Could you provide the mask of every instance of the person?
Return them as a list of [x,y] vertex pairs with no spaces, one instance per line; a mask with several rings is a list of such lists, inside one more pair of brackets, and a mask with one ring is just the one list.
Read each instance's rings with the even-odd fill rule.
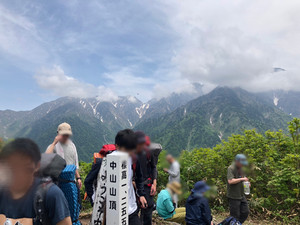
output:
[[64,122],[58,126],[57,133],[57,135],[54,140],[52,144],[47,147],[46,153],[54,153],[58,154],[63,158],[66,160],[67,165],[75,165],[77,168],[75,175],[79,187],[81,190],[82,185],[81,176],[80,178],[79,169],[79,164],[77,150],[75,145],[70,138],[72,135],[72,131],[71,127],[68,123]]
[[170,154],[169,153],[166,157],[166,159],[170,165],[170,167],[169,169],[165,168],[164,171],[169,174],[169,181],[170,183],[174,181],[176,181],[180,183],[180,165],[178,161]]
[[[133,130],[129,129],[125,129],[118,132],[115,139],[115,144],[117,150],[110,154],[114,154],[118,151],[125,152],[129,153],[130,156],[128,160],[128,165],[133,165],[132,157],[134,156],[134,150],[136,150],[137,144],[137,137]],[[129,191],[128,189],[129,200],[128,205],[129,225],[140,225],[141,223],[139,216],[139,210],[136,197],[136,193],[133,184],[133,170],[132,166],[129,166],[128,177],[129,177],[128,182]],[[147,208],[147,201],[145,197],[143,173],[142,172],[141,166],[139,161],[136,162],[135,177],[135,182],[137,189],[137,196],[139,199],[140,204],[143,209]]]
[[161,191],[158,196],[157,203],[157,209],[158,215],[167,221],[174,222],[182,224],[185,224],[186,210],[184,207],[180,208],[175,208],[175,203],[173,199],[174,195],[181,195],[182,193],[181,188],[181,184],[176,181],[167,184],[167,188]]
[[150,144],[150,139],[141,131],[139,131],[135,132],[135,133],[137,137],[137,149],[136,147],[137,159],[141,167],[143,175],[143,180],[146,202],[147,200],[147,206],[145,209],[141,208],[141,221],[143,225],[151,225],[152,223],[152,213],[154,209],[155,205],[154,201],[154,197],[156,193],[157,179],[157,172],[156,165],[153,154],[152,155],[148,147]]
[[[180,183],[180,165],[178,161],[170,154],[169,153],[166,157],[167,162],[170,164],[170,168],[169,169],[165,168],[164,171],[169,174],[169,179],[168,177],[169,183],[175,181]],[[178,207],[178,197],[176,194],[174,197],[175,204],[176,202],[176,207]]]
[[246,220],[249,214],[249,209],[248,204],[246,198],[244,194],[244,188],[243,183],[244,181],[248,181],[248,179],[244,174],[243,167],[248,165],[247,157],[243,154],[239,154],[235,156],[235,161],[228,167],[227,176],[228,183],[227,184],[227,195],[229,202],[230,211],[230,215],[238,220],[243,224]]
[[[10,171],[10,182],[6,184],[5,188],[1,189],[0,194],[0,224],[8,224],[15,225],[20,224],[27,225],[32,224],[36,225],[45,224],[49,224],[43,222],[37,221],[37,216],[35,212],[35,198],[39,187],[41,183],[40,179],[35,177],[35,175],[39,169],[41,157],[39,148],[31,139],[18,138],[6,145],[0,153],[0,157],[1,163]],[[57,186],[53,184],[48,190],[45,195],[44,205],[46,217],[50,224],[65,225],[70,225],[72,224],[67,201],[62,191]]]
[[97,178],[102,164],[102,158],[98,158],[95,163],[93,163],[91,171],[90,171],[86,177],[84,182],[85,188],[85,190],[92,206],[94,205],[94,199],[95,185],[96,187],[95,182],[97,182]]
[[210,187],[203,181],[199,181],[193,186],[195,187],[191,190],[191,194],[188,198],[186,204],[186,224],[189,225],[213,225],[212,219],[211,210],[209,206],[208,201],[204,196],[204,193],[210,189]]

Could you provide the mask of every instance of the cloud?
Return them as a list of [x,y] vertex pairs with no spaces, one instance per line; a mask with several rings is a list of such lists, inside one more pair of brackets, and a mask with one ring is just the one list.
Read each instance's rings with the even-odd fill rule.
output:
[[[208,86],[224,85],[231,86],[238,86],[253,91],[265,91],[275,89],[299,90],[300,81],[296,74],[300,74],[300,67],[298,63],[300,59],[300,49],[295,46],[300,46],[300,30],[296,28],[300,17],[298,13],[300,6],[299,1],[293,1],[283,2],[278,0],[266,1],[231,1],[225,0],[217,1],[206,1],[188,0],[184,2],[170,2],[165,11],[171,27],[178,36],[178,41],[172,57],[173,70],[181,74],[182,79],[187,79],[192,82],[201,82]],[[272,73],[274,67],[282,67],[288,71],[282,73]]]
[[[25,66],[34,76],[40,87],[58,96],[91,97],[99,94],[102,99],[114,99],[118,95],[132,95],[146,102],[153,97],[159,98],[167,96],[173,92],[195,92],[193,83],[201,83],[206,92],[219,85],[239,86],[253,92],[277,89],[300,90],[300,65],[300,32],[298,28],[300,19],[300,1],[296,0],[285,1],[279,0],[236,0],[189,0],[183,1],[157,0],[146,6],[137,0],[105,1],[92,0],[87,2],[77,1],[47,1],[13,4],[8,0],[0,2],[0,58],[8,59],[11,64],[17,67]],[[272,73],[274,67],[285,68],[284,72]],[[77,76],[67,76],[64,71]],[[37,68],[48,68],[39,70],[36,74]],[[89,83],[81,81],[89,79]]]
[[64,70],[60,66],[55,65],[50,69],[41,69],[35,76],[36,81],[41,88],[51,91],[54,94],[58,96],[65,96],[83,98],[97,97],[99,100],[106,101],[110,101],[118,99],[118,97],[115,92],[111,89],[104,86],[99,86],[97,87],[91,84],[85,83],[65,74]]

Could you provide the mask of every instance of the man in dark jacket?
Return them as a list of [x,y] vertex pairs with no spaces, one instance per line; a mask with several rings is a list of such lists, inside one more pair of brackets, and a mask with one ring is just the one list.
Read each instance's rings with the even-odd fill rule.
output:
[[[135,133],[137,137],[137,141],[138,143],[136,151],[137,153],[137,162],[140,164],[143,175],[143,182],[145,194],[145,197],[147,201],[147,207],[143,209],[142,207],[141,211],[141,221],[143,225],[151,225],[152,223],[152,211],[153,213],[155,203],[154,202],[154,195],[156,194],[157,174],[156,163],[153,155],[148,148],[146,135],[141,131],[140,131],[135,132]],[[150,144],[149,142],[148,140],[148,144]]]
[[208,201],[204,196],[205,192],[211,188],[203,181],[198,181],[195,185],[191,192],[191,194],[188,198],[186,204],[186,221],[187,225],[213,225],[211,211],[209,206]]
[[86,177],[85,181],[84,182],[85,188],[87,195],[88,196],[92,206],[94,205],[94,197],[95,189],[97,185],[97,179],[101,166],[102,162],[102,158],[100,158],[95,161],[97,162],[93,164],[91,170]]

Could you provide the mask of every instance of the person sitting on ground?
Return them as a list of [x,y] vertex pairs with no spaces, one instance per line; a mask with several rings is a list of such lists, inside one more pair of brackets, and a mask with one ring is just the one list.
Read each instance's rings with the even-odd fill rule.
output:
[[195,187],[191,190],[191,194],[188,198],[186,204],[186,221],[187,225],[213,225],[211,211],[208,202],[208,200],[204,197],[204,193],[210,189],[210,187],[203,181],[199,181],[193,186]]
[[5,146],[0,154],[0,163],[6,167],[10,175],[10,180],[0,192],[0,224],[9,224],[13,225],[18,224],[32,224],[36,225],[45,224],[70,225],[72,224],[67,201],[62,191],[54,184],[50,187],[45,195],[44,203],[45,217],[46,221],[41,222],[37,220],[37,216],[35,212],[35,197],[37,196],[37,192],[41,183],[40,179],[35,177],[35,175],[39,169],[40,165],[41,156],[39,148],[32,140],[22,138],[20,139],[16,139]]
[[80,178],[79,169],[79,164],[77,150],[75,145],[70,138],[72,135],[72,131],[71,126],[67,123],[64,122],[58,126],[57,133],[57,135],[54,140],[52,144],[47,147],[46,153],[55,153],[59,155],[64,159],[66,160],[67,165],[75,165],[77,168],[75,175],[79,187],[81,190],[82,185],[81,176]]
[[249,209],[247,200],[244,193],[244,187],[243,182],[248,181],[248,178],[244,176],[243,167],[248,165],[247,157],[243,154],[237,154],[235,158],[235,161],[228,167],[227,176],[228,183],[227,184],[227,195],[229,202],[230,211],[230,215],[235,218],[241,223],[245,222],[249,214]]
[[181,188],[181,184],[176,181],[175,181],[168,184],[166,189],[163,190],[159,193],[157,201],[157,211],[160,217],[161,217],[167,221],[180,223],[181,224],[185,224],[186,210],[183,206],[183,208],[176,208],[175,205],[173,198],[174,195],[181,195],[182,193]]

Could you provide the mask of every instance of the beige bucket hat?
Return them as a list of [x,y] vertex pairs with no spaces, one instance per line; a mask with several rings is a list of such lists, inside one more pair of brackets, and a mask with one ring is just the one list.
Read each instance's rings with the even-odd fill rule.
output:
[[61,123],[58,127],[57,132],[59,135],[72,135],[72,131],[71,127],[68,123],[64,122],[65,123]]

